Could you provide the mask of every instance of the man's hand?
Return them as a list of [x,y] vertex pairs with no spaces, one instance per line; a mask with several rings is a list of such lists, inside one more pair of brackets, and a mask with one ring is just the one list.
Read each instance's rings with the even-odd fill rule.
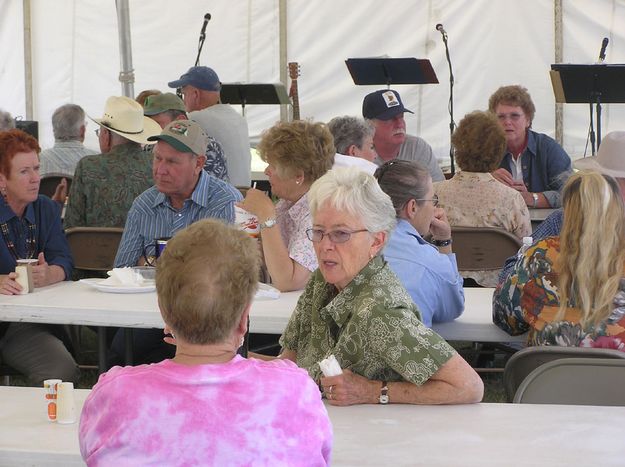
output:
[[62,204],[64,204],[67,197],[67,182],[66,178],[62,178],[62,179],[59,184],[58,184],[52,197],[52,200],[55,201],[59,202]]

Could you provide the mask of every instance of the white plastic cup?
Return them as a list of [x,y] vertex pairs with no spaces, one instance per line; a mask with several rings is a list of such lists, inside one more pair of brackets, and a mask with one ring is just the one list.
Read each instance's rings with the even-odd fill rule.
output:
[[74,394],[74,387],[72,382],[63,382],[57,385],[57,422],[60,424],[71,424],[76,422],[76,408]]
[[38,259],[18,259],[15,271],[17,275],[16,281],[22,288],[21,294],[26,294],[30,292],[34,291],[34,287],[32,269],[32,265],[38,263]]
[[260,232],[260,226],[257,217],[247,211],[241,207],[235,206],[235,223],[239,229],[244,230],[250,237],[257,238]]
[[62,383],[62,379],[48,379],[43,382],[45,391],[45,396],[47,408],[47,412],[48,420],[52,422],[57,421],[58,386]]

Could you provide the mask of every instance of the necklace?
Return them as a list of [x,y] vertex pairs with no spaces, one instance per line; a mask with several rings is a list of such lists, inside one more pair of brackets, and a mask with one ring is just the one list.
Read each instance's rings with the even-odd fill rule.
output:
[[[26,239],[26,247],[27,251],[25,259],[29,259],[34,258],[35,250],[35,238],[36,224],[28,224],[28,236]],[[20,259],[18,254],[14,243],[11,239],[9,235],[9,229],[8,224],[5,222],[0,224],[0,229],[2,233],[3,238],[11,254],[15,260]],[[24,222],[22,219],[20,222]]]

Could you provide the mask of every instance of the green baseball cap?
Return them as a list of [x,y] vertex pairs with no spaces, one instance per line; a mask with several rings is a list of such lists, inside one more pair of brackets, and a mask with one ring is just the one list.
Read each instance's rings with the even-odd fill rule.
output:
[[161,94],[148,96],[144,103],[144,115],[149,116],[155,115],[170,110],[186,111],[184,103],[178,96],[172,93],[163,93]]
[[159,135],[148,138],[148,141],[154,141],[161,140],[166,142],[179,152],[193,153],[197,155],[204,155],[208,145],[208,137],[202,128],[196,122],[189,120],[174,120],[165,127]]

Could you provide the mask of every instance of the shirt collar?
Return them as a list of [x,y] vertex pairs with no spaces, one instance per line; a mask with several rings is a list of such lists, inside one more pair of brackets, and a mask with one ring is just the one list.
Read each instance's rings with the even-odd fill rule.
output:
[[482,181],[497,180],[490,174],[492,173],[482,172],[459,171],[454,175],[452,179],[456,181]]
[[[12,219],[17,216],[8,204],[3,198],[0,204],[0,223],[6,223]],[[26,207],[23,218],[27,220],[31,224],[35,224],[35,212],[34,208],[33,203],[29,203]]]
[[396,229],[398,233],[404,233],[411,236],[415,237],[420,244],[430,244],[424,240],[416,229],[412,225],[408,220],[404,219],[397,219],[397,227]]
[[276,213],[280,216],[286,214],[298,225],[299,221],[307,216],[309,212],[307,197],[306,192],[301,198],[294,203],[285,200],[280,209],[280,213]]
[[[209,204],[208,193],[210,192],[211,184],[210,176],[202,169],[197,183],[191,195],[191,197],[185,200],[185,204],[189,200],[203,207],[207,208]],[[160,192],[155,188],[157,192],[154,200],[153,207],[163,204],[171,206],[170,200],[164,193]]]

